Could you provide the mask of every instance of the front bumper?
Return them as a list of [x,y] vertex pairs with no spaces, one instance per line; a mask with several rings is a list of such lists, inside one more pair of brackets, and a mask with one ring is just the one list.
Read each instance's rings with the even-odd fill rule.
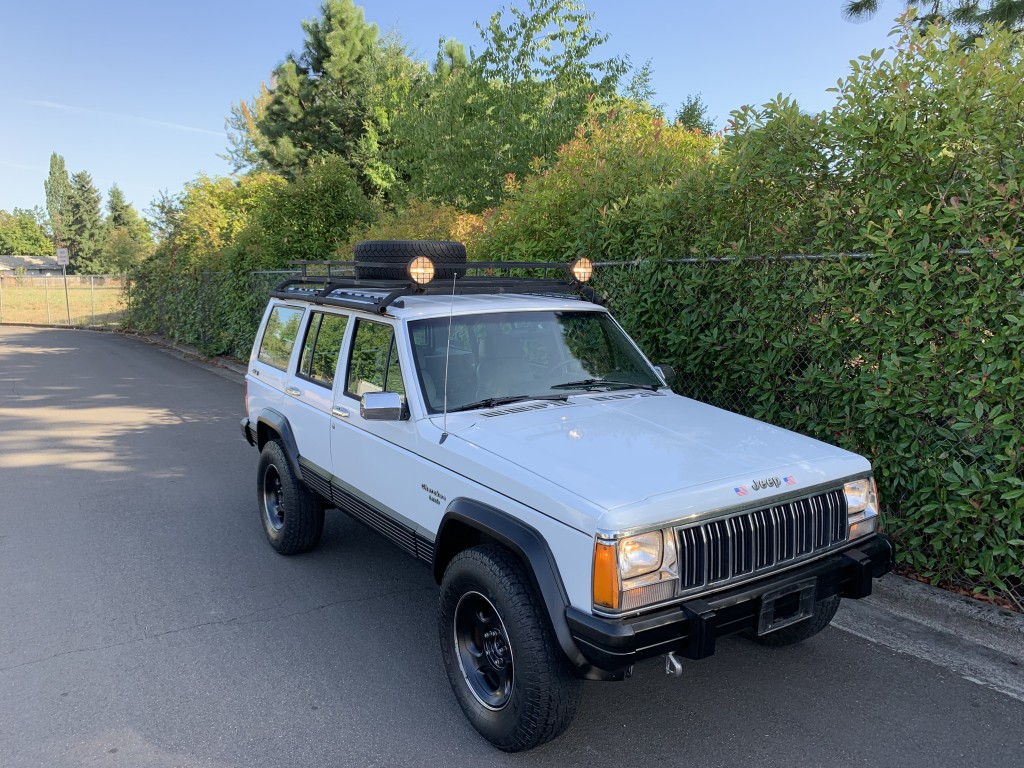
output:
[[621,671],[641,660],[673,652],[695,660],[714,654],[716,638],[758,627],[762,595],[796,586],[810,579],[815,579],[815,602],[837,595],[857,599],[871,594],[873,580],[890,571],[894,563],[894,548],[888,537],[877,535],[854,547],[778,575],[766,577],[702,599],[692,599],[669,608],[635,617],[612,619],[595,616],[570,606],[566,613],[569,629],[579,650],[592,666],[611,672]]

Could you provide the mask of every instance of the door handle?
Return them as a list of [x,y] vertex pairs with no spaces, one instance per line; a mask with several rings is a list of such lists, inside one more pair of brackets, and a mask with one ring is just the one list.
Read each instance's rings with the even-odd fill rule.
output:
[[335,405],[332,409],[331,413],[335,416],[342,418],[348,418],[350,414],[348,410],[340,406]]
[[289,386],[284,390],[286,394],[295,397],[299,397],[303,393],[299,389],[295,387]]

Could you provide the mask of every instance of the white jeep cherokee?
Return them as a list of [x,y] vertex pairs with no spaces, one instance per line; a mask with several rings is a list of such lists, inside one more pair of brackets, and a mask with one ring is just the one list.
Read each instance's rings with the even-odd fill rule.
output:
[[288,280],[272,292],[249,360],[244,436],[261,451],[257,476],[259,515],[272,548],[287,555],[310,551],[321,539],[325,509],[334,507],[375,529],[431,567],[440,587],[438,628],[444,664],[453,690],[470,723],[491,743],[507,751],[528,749],[563,733],[577,712],[582,679],[623,680],[637,661],[662,655],[668,672],[679,674],[679,657],[698,659],[713,654],[717,637],[740,631],[769,646],[796,643],[825,628],[843,597],[861,598],[893,564],[893,546],[876,531],[879,509],[869,461],[845,450],[674,394],[654,367],[584,284],[591,265],[540,265],[566,276],[558,281],[493,276],[511,265],[464,264],[465,250],[456,242],[372,241],[359,245],[348,277]]

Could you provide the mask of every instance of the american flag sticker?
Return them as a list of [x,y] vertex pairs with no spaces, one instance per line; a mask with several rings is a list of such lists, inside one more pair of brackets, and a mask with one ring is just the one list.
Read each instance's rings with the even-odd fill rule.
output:
[[740,486],[734,488],[735,493],[739,496],[744,496],[748,495],[748,489],[744,486]]
[[791,476],[787,476],[783,478],[783,480],[786,485],[795,485],[796,481],[795,477]]

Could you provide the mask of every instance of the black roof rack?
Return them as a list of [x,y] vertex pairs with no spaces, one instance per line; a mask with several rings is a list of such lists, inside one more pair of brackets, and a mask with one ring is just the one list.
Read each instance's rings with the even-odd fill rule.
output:
[[[436,264],[437,270],[448,273],[422,286],[409,279],[374,279],[358,277],[358,271],[364,268],[401,269],[401,265],[391,263],[302,260],[289,262],[289,266],[302,266],[302,276],[284,280],[269,293],[273,298],[298,299],[318,304],[370,310],[384,314],[390,306],[403,307],[402,297],[420,295],[522,294],[566,296],[598,304],[603,303],[593,288],[574,279],[565,263],[543,262],[469,262],[457,264]],[[309,275],[309,267],[327,271],[326,275]],[[550,271],[555,271],[561,279],[547,278]]]

